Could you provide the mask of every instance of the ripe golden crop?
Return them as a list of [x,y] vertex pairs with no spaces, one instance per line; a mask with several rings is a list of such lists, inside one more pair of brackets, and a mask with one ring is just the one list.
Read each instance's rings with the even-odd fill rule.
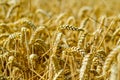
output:
[[120,80],[120,24],[120,17],[119,8],[120,0],[0,0],[0,80]]

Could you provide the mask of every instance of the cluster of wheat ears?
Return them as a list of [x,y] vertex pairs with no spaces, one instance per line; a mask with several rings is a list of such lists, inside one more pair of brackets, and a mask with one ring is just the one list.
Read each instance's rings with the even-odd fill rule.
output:
[[0,80],[120,80],[120,16],[119,12],[120,6],[119,8],[120,0],[0,0]]

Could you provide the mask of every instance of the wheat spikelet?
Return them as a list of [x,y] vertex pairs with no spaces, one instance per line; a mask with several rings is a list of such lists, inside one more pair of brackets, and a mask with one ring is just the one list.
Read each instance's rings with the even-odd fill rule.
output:
[[[21,30],[21,44],[24,43],[25,41],[25,34],[27,30],[25,27],[22,27]],[[25,44],[23,44],[23,45],[24,45]]]
[[[26,45],[27,45],[28,42],[30,38],[30,30],[28,28],[24,27],[22,27],[21,30],[20,42],[23,47],[24,45],[23,49],[25,46]],[[26,46],[26,47],[27,47],[28,46]]]
[[56,74],[61,68],[60,64],[59,66],[59,61],[55,55],[52,56],[52,61],[54,66],[55,72]]
[[62,29],[65,29],[75,31],[84,31],[84,29],[78,28],[73,26],[67,25],[63,25],[59,27]]
[[100,50],[98,51],[97,52],[94,57],[92,61],[91,70],[96,70],[93,72],[96,72],[96,74],[93,74],[96,76],[101,75],[102,71],[102,67],[105,59],[104,60],[105,56],[104,53],[105,55],[104,50]]
[[19,39],[19,38],[21,35],[21,33],[17,32],[15,33],[14,33],[10,35],[9,36],[10,39]]
[[96,70],[99,75],[102,73],[102,65],[98,65]]
[[88,33],[83,33],[79,38],[77,46],[80,48],[84,45],[84,41],[87,34]]
[[85,47],[85,51],[88,53],[90,53],[91,47],[93,45],[94,41],[93,39],[93,41],[86,43]]
[[81,48],[73,46],[74,47],[69,47],[65,49],[62,53],[63,53],[62,56],[64,59],[65,55],[70,56],[74,55],[75,57],[75,54],[77,58],[78,53],[81,57],[82,58],[87,54],[85,50]]
[[56,39],[53,45],[56,46],[57,46],[60,41],[60,39],[62,35],[62,33],[57,33]]
[[41,39],[36,39],[33,45],[35,46],[33,47],[38,46],[42,49],[41,52],[44,51],[45,53],[48,49],[49,48],[47,44]]
[[36,62],[37,58],[38,60],[38,55],[36,54],[31,54],[29,57],[29,61],[31,65],[32,69],[35,69],[37,63]]
[[[82,46],[84,43],[85,38],[87,34],[87,32],[82,33],[84,32],[80,32],[78,36],[78,40],[79,38],[77,45],[78,47],[82,48]],[[80,27],[78,27],[82,29],[85,28],[85,26],[87,23],[89,19],[87,18],[85,18],[81,23]]]
[[30,26],[30,30],[32,27],[33,31],[36,27],[30,20],[26,18],[22,18],[22,19],[17,20],[19,21],[14,22],[14,25],[21,25],[25,24],[29,26]]
[[58,32],[56,36],[56,38],[53,44],[53,52],[55,55],[57,48],[58,44],[60,41],[62,34],[63,33]]
[[103,75],[105,75],[109,70],[112,63],[114,59],[118,54],[120,51],[120,46],[115,47],[111,52],[110,52],[105,61],[103,68]]
[[90,68],[94,69],[94,66],[95,68],[98,64],[99,66],[99,61],[98,57],[95,56],[93,59],[92,66],[91,64],[92,67]]
[[[17,32],[16,33],[10,34],[8,38],[4,41],[3,46],[3,47],[8,49],[9,51],[10,47],[11,46],[12,46],[11,42],[12,41],[19,40],[21,35],[21,33]],[[11,44],[11,45],[10,45],[10,44]]]
[[29,44],[35,43],[34,42],[36,39],[39,33],[40,33],[46,28],[43,26],[38,27],[32,34],[29,42]]
[[84,49],[77,47],[72,47],[71,46],[70,51],[74,52],[73,51],[79,52],[82,56],[83,58],[86,54],[86,51]]
[[2,33],[4,34],[0,34],[0,39],[3,38],[10,36],[9,35],[9,33]]
[[79,74],[80,72],[79,76],[79,80],[83,80],[87,78],[88,79],[89,72],[88,74],[87,71],[88,73],[91,67],[92,61],[95,55],[95,50],[96,50],[95,46],[92,46],[90,53],[86,54],[84,58],[83,57],[82,65],[80,69],[80,70]]
[[88,65],[89,67],[90,58],[92,54],[90,53],[88,54],[83,58],[82,65],[80,69],[80,73],[79,78],[80,80],[84,80],[86,75],[88,76],[87,73],[89,69]]
[[102,50],[98,50],[97,53],[96,53],[94,58],[93,59],[91,67],[93,69],[95,69],[98,75],[97,76],[102,74],[102,70],[103,64],[105,60],[106,55],[104,50],[100,49]]
[[[13,56],[9,56],[8,61],[6,67],[8,68],[10,76],[10,80],[11,79],[13,78],[11,77],[12,75],[11,76],[12,73],[12,66],[14,65],[12,65],[15,60],[15,57]],[[7,73],[7,72],[6,71],[6,73]]]
[[0,45],[3,44],[4,40],[10,35],[8,33],[4,33],[0,35],[0,36],[1,41],[0,39]]

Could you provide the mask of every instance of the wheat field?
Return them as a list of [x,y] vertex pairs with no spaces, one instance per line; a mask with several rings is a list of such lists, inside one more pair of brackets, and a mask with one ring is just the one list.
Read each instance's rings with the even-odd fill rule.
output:
[[120,5],[120,0],[0,0],[0,80],[120,80]]

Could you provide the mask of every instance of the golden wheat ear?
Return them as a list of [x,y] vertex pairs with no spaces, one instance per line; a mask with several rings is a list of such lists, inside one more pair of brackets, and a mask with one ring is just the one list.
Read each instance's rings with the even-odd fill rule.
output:
[[84,29],[75,27],[70,25],[63,25],[59,27],[61,28],[59,29],[63,29],[75,31],[84,31]]
[[80,48],[82,48],[84,44],[85,36],[86,38],[87,33],[82,33],[84,34],[80,35],[77,46]]
[[90,63],[89,64],[90,60],[90,57],[93,55],[90,53],[88,54],[83,58],[82,65],[80,69],[80,73],[79,78],[81,80],[85,80],[83,79],[88,78],[88,73],[87,73],[89,69]]
[[37,28],[33,33],[30,39],[29,44],[35,43],[34,42],[38,36],[38,34],[42,32],[45,28],[44,26],[41,26]]
[[26,18],[21,18],[23,19],[20,19],[14,22],[14,25],[22,25],[24,24],[30,27],[27,27],[34,30],[36,29],[36,27],[33,22]]
[[105,61],[103,68],[103,73],[101,74],[106,75],[107,75],[108,72],[112,64],[112,63],[116,57],[120,52],[120,46],[115,47],[111,52],[110,52]]

